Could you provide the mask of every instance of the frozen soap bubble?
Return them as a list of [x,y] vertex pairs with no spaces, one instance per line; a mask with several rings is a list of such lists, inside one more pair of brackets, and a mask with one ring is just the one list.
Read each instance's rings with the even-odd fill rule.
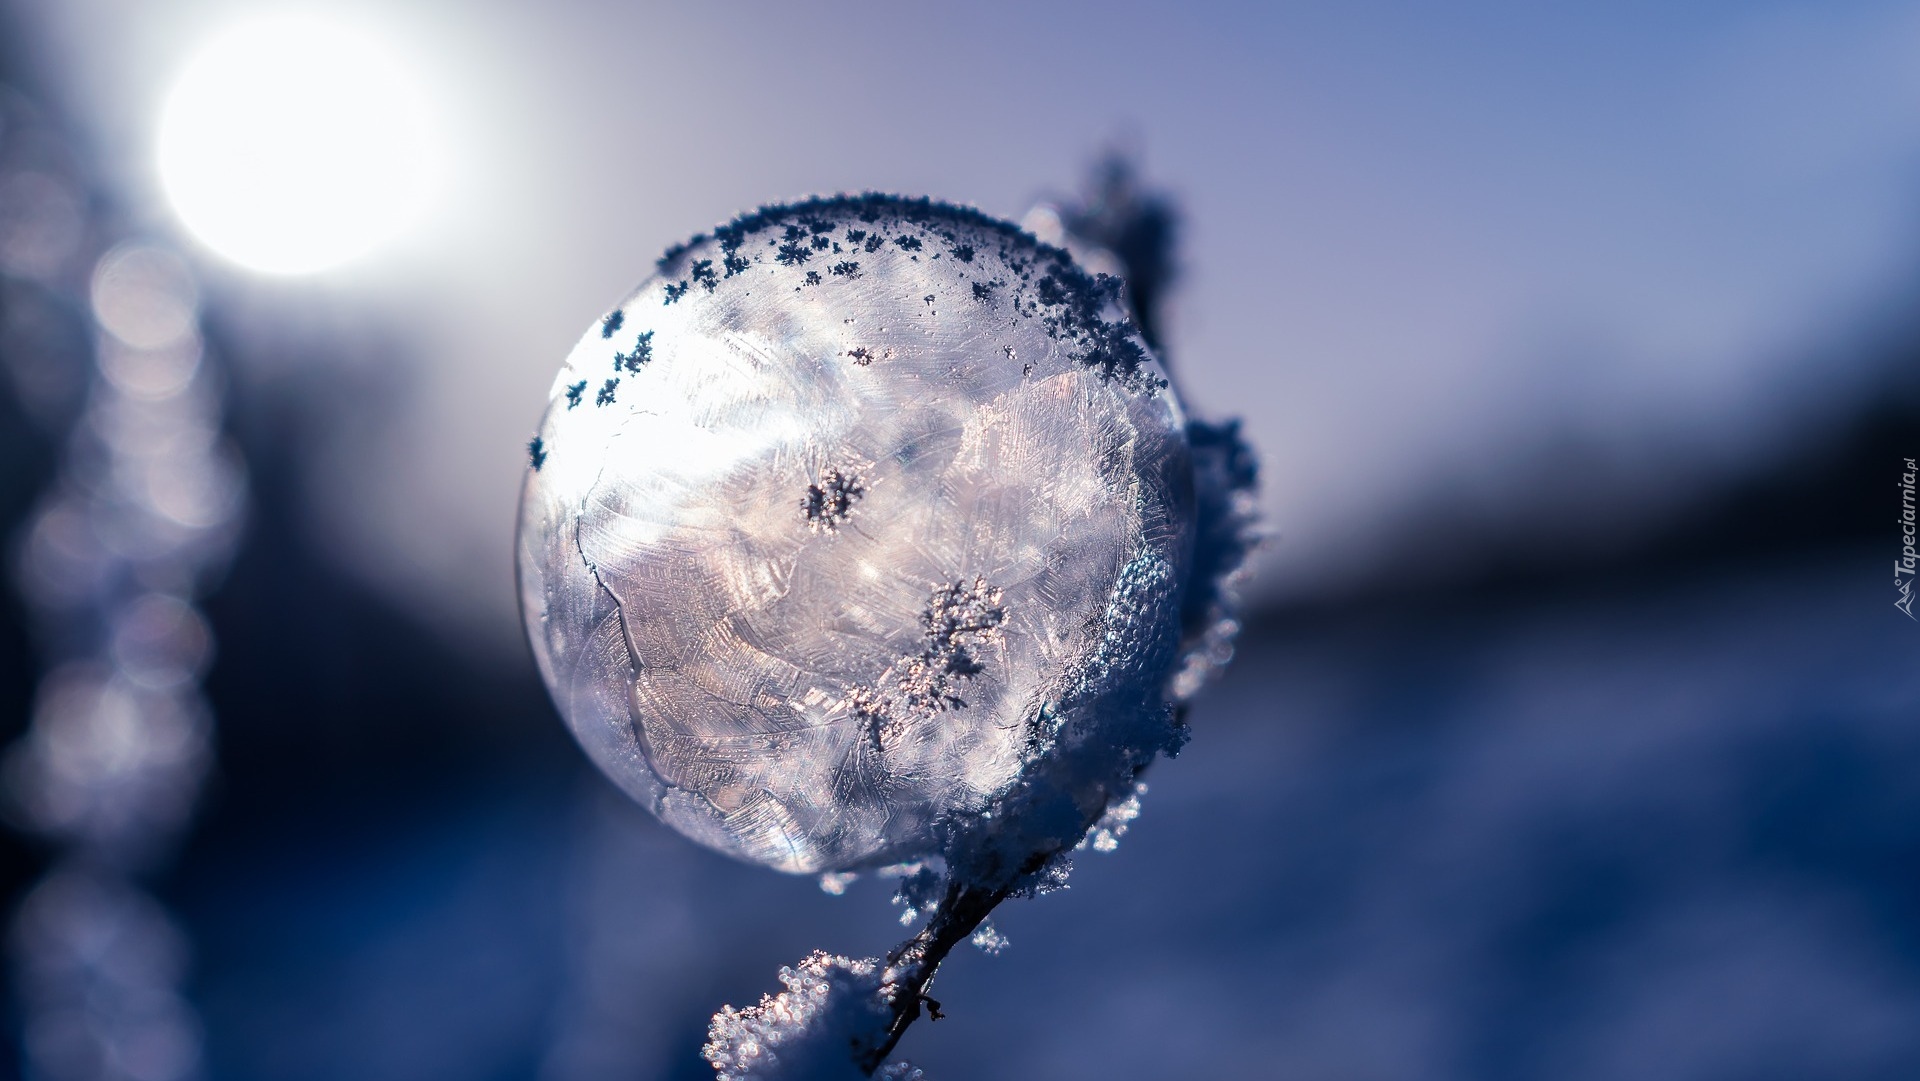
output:
[[1179,744],[1174,673],[1206,666],[1184,654],[1219,647],[1219,633],[1182,626],[1198,528],[1195,463],[1181,406],[1127,313],[1117,280],[1087,275],[1067,253],[982,214],[923,200],[861,195],[764,209],[667,253],[650,279],[587,331],[564,364],[530,453],[517,538],[521,600],[536,659],[561,713],[597,765],[668,824],[704,845],[789,872],[838,871],[933,855],[1007,881],[1038,866],[1028,857],[1070,847],[1154,754]]

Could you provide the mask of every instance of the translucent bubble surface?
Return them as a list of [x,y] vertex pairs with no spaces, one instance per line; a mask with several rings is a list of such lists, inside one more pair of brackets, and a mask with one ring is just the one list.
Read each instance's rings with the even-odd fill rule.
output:
[[562,367],[529,454],[517,547],[523,610],[540,669],[564,718],[598,766],[674,828],[711,847],[790,872],[836,871],[933,853],[956,822],[995,814],[1009,791],[1031,786],[1064,741],[1117,768],[1082,770],[1090,790],[1071,794],[1082,831],[1112,796],[1129,794],[1145,729],[1171,724],[1166,687],[1180,657],[1182,607],[1195,533],[1194,471],[1182,409],[1126,314],[1115,281],[1089,277],[1064,253],[979,213],[921,201],[862,195],[762,210],[667,254],[655,275],[587,331]]

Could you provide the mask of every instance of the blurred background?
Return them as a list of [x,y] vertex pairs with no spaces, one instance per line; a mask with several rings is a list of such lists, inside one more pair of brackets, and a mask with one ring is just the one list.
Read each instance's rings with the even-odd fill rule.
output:
[[588,768],[545,699],[514,611],[510,535],[526,444],[565,350],[673,242],[763,202],[847,189],[929,194],[1006,216],[1101,206],[1102,163],[1120,156],[1177,240],[1151,314],[1194,411],[1241,418],[1260,455],[1265,527],[1238,662],[1195,710],[1190,748],[1151,771],[1143,815],[1113,855],[1085,854],[1069,889],[997,914],[1007,950],[956,955],[935,987],[950,1019],[916,1026],[901,1049],[934,1078],[1645,1079],[1920,1077],[1920,625],[1897,608],[1903,487],[1920,452],[1920,3],[1250,4],[691,5],[425,0],[289,8],[230,0],[0,0],[0,707],[8,973],[5,1069],[33,1078],[697,1079],[707,1016],[775,989],[774,971],[816,947],[873,956],[903,937],[887,882],[860,880],[842,895],[710,854],[664,830]]

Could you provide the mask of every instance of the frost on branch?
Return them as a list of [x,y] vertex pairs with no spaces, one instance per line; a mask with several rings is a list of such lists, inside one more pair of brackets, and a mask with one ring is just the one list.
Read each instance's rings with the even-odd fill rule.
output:
[[1105,814],[1090,828],[1078,847],[1082,848],[1091,847],[1094,851],[1106,853],[1116,850],[1120,839],[1128,830],[1141,811],[1141,798],[1147,791],[1147,784],[1138,782],[1134,787],[1133,793],[1109,806]]
[[[885,1042],[894,1015],[883,987],[885,972],[877,959],[855,960],[817,950],[798,964],[780,969],[779,978],[786,990],[763,997],[758,1005],[742,1009],[726,1006],[712,1020],[704,1053],[720,1081],[863,1081],[867,1074],[859,1065],[865,1054]],[[876,1076],[907,1081],[920,1077],[920,1071],[898,1062]]]
[[882,870],[899,874],[899,884],[892,901],[903,906],[899,922],[910,927],[924,915],[929,915],[936,911],[946,883],[943,871],[929,860]]

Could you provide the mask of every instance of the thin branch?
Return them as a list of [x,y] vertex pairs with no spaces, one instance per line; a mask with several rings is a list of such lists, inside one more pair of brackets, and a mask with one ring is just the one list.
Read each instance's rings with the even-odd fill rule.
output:
[[937,910],[921,930],[888,954],[884,988],[892,1014],[884,1040],[874,1047],[856,1051],[856,1063],[870,1076],[882,1065],[908,1027],[920,1016],[923,1002],[932,1003],[924,994],[938,967],[956,945],[970,936],[998,904],[1012,893],[1011,887],[988,890],[951,882]]

